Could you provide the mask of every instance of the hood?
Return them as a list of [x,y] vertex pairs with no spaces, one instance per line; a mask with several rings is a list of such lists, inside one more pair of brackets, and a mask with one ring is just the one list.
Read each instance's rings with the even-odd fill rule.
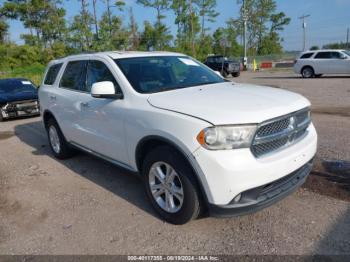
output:
[[23,91],[25,92],[15,93],[0,93],[0,103],[17,102],[15,101],[31,100],[38,99],[38,95],[37,91]]
[[214,125],[241,124],[249,124],[258,123],[299,110],[304,108],[310,106],[310,102],[301,95],[291,92],[275,88],[226,82],[217,84],[200,86],[153,94],[147,99],[152,106],[162,109],[173,111],[202,119]]

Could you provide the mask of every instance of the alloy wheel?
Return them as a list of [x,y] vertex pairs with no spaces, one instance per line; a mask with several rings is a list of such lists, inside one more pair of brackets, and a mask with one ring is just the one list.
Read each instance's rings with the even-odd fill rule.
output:
[[59,154],[60,152],[61,147],[60,144],[60,140],[56,129],[53,125],[49,127],[49,137],[50,143],[55,153]]
[[154,199],[160,208],[169,213],[174,213],[178,212],[181,208],[183,204],[184,198],[184,192],[180,177],[172,166],[164,162],[155,162],[152,166],[149,172],[149,185],[151,193]]

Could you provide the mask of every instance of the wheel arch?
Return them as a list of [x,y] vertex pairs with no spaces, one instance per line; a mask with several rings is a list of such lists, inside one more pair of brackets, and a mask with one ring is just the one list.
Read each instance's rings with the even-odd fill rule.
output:
[[50,119],[54,119],[58,125],[58,123],[57,120],[54,115],[50,110],[45,110],[43,114],[43,122],[46,129],[47,127],[48,122]]
[[305,68],[311,68],[313,71],[315,75],[316,73],[316,72],[313,66],[308,64],[303,66],[302,66],[300,71],[301,75],[303,71]]
[[166,138],[159,136],[155,135],[151,135],[143,138],[140,140],[136,147],[135,154],[135,159],[138,171],[142,175],[142,167],[143,161],[148,152],[149,152],[156,147],[161,146],[168,146],[172,148],[178,152],[183,158],[192,170],[195,176],[195,178],[199,186],[200,192],[207,208],[209,202],[208,200],[207,193],[204,186],[202,181],[198,173],[192,163],[188,154],[178,145],[174,142]]

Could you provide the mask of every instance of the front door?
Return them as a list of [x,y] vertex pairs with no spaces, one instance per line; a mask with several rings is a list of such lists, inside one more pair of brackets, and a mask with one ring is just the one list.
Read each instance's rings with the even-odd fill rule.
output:
[[79,140],[79,144],[103,156],[116,161],[121,165],[127,167],[129,160],[126,151],[126,145],[124,127],[125,100],[120,100],[101,98],[95,98],[90,95],[91,88],[94,83],[105,81],[112,81],[117,92],[121,92],[120,86],[105,62],[97,60],[90,60],[87,65],[86,92],[82,93],[80,99],[80,114],[81,116],[78,121],[81,129],[81,136]]

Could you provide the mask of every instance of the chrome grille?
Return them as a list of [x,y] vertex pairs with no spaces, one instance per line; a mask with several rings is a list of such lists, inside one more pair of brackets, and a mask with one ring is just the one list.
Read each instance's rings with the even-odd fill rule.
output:
[[260,127],[257,133],[257,136],[265,136],[270,134],[273,133],[279,132],[284,130],[288,127],[290,123],[290,119],[288,117],[287,119],[283,119]]
[[261,124],[258,128],[253,141],[251,149],[253,154],[257,157],[261,157],[267,154],[278,150],[282,148],[290,145],[296,142],[302,138],[307,133],[307,129],[311,122],[310,113],[310,109],[303,109],[303,110],[271,120]]

